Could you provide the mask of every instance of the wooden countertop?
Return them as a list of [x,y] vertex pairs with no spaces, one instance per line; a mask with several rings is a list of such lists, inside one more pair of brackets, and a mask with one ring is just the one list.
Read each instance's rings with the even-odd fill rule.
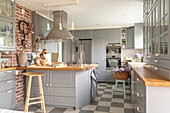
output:
[[35,69],[38,70],[61,70],[76,71],[83,71],[92,69],[98,66],[98,64],[92,64],[88,65],[84,65],[82,69],[80,65],[67,66],[61,67],[57,67],[43,66],[36,66],[32,65],[34,66],[22,67],[16,67],[8,68],[0,69],[0,71],[2,71],[15,70],[15,69],[18,70],[26,70],[24,69],[28,70],[32,70],[30,69],[35,70]]
[[143,65],[136,65],[130,64],[130,65],[134,71],[143,82],[144,82],[145,86],[151,86],[166,87],[170,87],[170,81],[167,80],[163,77],[159,75],[158,74],[151,71],[143,67]]

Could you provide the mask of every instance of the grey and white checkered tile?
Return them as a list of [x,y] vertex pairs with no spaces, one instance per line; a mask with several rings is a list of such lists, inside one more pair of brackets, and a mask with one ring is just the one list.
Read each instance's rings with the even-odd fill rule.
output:
[[[126,99],[123,98],[123,92],[114,92],[114,96],[112,97],[111,98],[112,86],[114,84],[104,83],[100,83],[98,87],[98,91],[99,95],[97,97],[93,98],[90,104],[86,106],[79,110],[69,109],[62,108],[58,108],[50,107],[46,106],[46,109],[47,113],[134,113],[133,106],[130,99],[131,97],[130,90],[130,86],[127,85],[126,88]],[[42,110],[40,108],[33,106],[31,106],[29,110],[30,111],[34,111],[36,113],[42,113]],[[18,110],[22,110],[21,106]],[[119,86],[121,87],[120,83]]]

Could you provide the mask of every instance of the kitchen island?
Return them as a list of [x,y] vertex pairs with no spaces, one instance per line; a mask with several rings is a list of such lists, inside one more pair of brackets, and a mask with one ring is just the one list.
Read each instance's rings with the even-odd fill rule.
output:
[[[82,67],[78,65],[68,66],[62,67],[58,67],[38,66],[18,67],[16,68],[17,70],[22,69],[26,69],[27,72],[39,72],[46,73],[46,75],[44,76],[42,76],[42,81],[45,98],[45,104],[51,106],[58,106],[62,107],[79,109],[89,104],[91,99],[91,73],[94,68],[98,66],[99,65],[95,65],[91,64],[93,65],[85,65]],[[38,79],[37,77],[33,77],[31,93],[31,97],[37,97],[39,94]],[[26,82],[25,86],[26,88],[28,83],[28,79],[26,76]]]

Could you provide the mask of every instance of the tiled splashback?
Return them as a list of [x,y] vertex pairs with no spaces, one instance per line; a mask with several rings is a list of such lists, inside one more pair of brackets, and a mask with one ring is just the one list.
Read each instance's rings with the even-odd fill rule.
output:
[[121,52],[121,60],[124,61],[126,60],[125,57],[134,57],[135,53],[139,53],[142,54],[143,53],[143,49],[122,49]]

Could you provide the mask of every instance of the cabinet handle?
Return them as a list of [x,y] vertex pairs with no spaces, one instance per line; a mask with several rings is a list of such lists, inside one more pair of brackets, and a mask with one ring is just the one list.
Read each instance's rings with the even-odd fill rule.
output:
[[13,71],[7,71],[4,73],[11,73]]
[[139,82],[140,81],[137,77],[137,81]]
[[158,63],[158,60],[154,60],[155,63]]
[[98,62],[95,64],[100,64]]
[[6,92],[4,93],[11,93],[13,91],[11,90]]
[[133,90],[132,93],[133,94],[135,94]]
[[97,72],[97,74],[100,74],[100,72]]
[[51,84],[48,85],[51,86]]
[[48,86],[48,84],[45,84],[45,86]]
[[137,111],[139,112],[143,112],[142,111],[140,107],[137,107]]
[[99,67],[96,67],[96,69],[99,69]]
[[9,81],[5,82],[7,83],[11,83],[13,81],[11,80]]
[[135,94],[139,97],[143,97],[142,94],[137,93]]
[[154,70],[158,71],[159,69],[155,67]]
[[159,54],[155,54],[156,57],[157,55],[157,57],[161,55]]
[[133,84],[136,82],[132,81],[132,85]]

